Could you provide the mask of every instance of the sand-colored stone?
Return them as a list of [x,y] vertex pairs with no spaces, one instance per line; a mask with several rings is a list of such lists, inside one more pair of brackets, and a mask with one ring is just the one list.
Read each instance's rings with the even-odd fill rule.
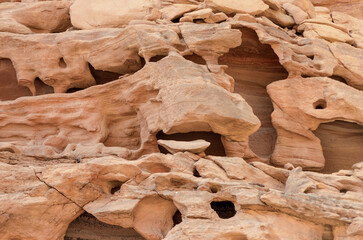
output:
[[[128,149],[123,157],[132,158],[157,150],[157,145],[155,135],[161,130],[168,134],[195,131],[212,131],[237,141],[242,141],[259,128],[260,123],[258,119],[253,113],[251,108],[239,95],[231,93],[220,86],[216,78],[205,67],[186,60],[178,54],[173,54],[156,63],[149,62],[141,71],[108,84],[89,88],[84,91],[71,94],[58,94],[50,96],[41,96],[29,99],[19,99],[13,102],[1,102],[1,119],[0,140],[8,141],[23,147],[31,146],[44,148],[48,148],[49,154],[55,157],[59,154],[67,154],[68,145],[77,143],[88,144],[102,143],[110,147],[123,147]],[[40,137],[29,143],[28,138],[36,133]],[[174,70],[170,72],[162,71],[166,67]],[[44,150],[35,152],[43,156]],[[173,109],[177,104],[181,110]],[[109,97],[103,98],[105,91]],[[210,100],[209,95],[213,94],[214,98]],[[57,118],[57,113],[64,113]]]
[[161,140],[161,139],[157,141],[159,145],[167,149],[170,153],[183,152],[187,151],[193,153],[200,153],[205,151],[210,145],[210,143],[202,139],[193,141],[181,141],[165,140]]
[[48,2],[30,3],[2,3],[0,7],[0,32],[7,32],[24,34],[41,33],[51,33],[64,31],[71,26],[69,12],[70,2],[63,1],[57,2]]
[[305,20],[309,18],[309,16],[307,13],[297,6],[293,4],[289,3],[285,3],[283,6],[283,7],[293,18],[296,24],[300,24]]
[[[327,175],[300,171],[302,180],[313,179],[317,185],[325,183],[337,188],[348,188],[349,192],[342,194],[330,191],[329,195],[322,190],[313,192],[302,192],[290,184],[279,190],[262,185],[262,178],[248,179],[237,179],[206,177],[200,178],[192,176],[194,161],[186,154],[181,153],[174,155],[154,154],[145,156],[134,162],[115,157],[105,157],[85,160],[80,163],[72,163],[59,159],[57,163],[41,164],[37,161],[21,159],[13,165],[3,162],[1,174],[3,179],[2,188],[5,193],[14,195],[11,199],[5,198],[1,200],[1,209],[15,217],[7,218],[0,227],[0,234],[10,239],[16,237],[31,239],[62,239],[69,223],[85,210],[104,222],[128,228],[133,226],[145,239],[172,239],[179,237],[186,239],[191,234],[195,236],[206,236],[211,239],[224,236],[240,236],[261,237],[273,234],[283,238],[289,238],[300,231],[299,239],[319,239],[323,230],[323,224],[331,224],[335,226],[349,226],[348,232],[359,236],[359,219],[363,214],[360,208],[362,179],[358,183],[354,176],[343,179],[339,176]],[[236,215],[222,220],[210,206],[210,201],[230,201],[234,204]],[[171,217],[178,208],[184,218],[182,223],[173,228]],[[25,185],[15,185],[21,179],[26,182],[26,187],[32,186],[32,190],[27,196],[25,202],[22,196]],[[284,231],[275,230],[275,221],[284,222],[290,226]],[[57,217],[57,227],[41,222]],[[211,225],[218,226],[218,231],[209,231]],[[18,208],[10,208],[20,200],[22,201]],[[355,188],[349,188],[349,181],[356,183]],[[46,202],[60,204],[44,207]],[[24,214],[28,216],[27,220],[18,218]],[[344,209],[344,205],[349,204],[350,210]],[[19,155],[11,154],[14,161]],[[229,159],[219,159],[219,164]],[[247,168],[259,170],[248,164]],[[59,214],[59,207],[66,213]],[[261,172],[261,176],[273,178]],[[17,228],[20,220],[23,228]],[[291,171],[288,181],[295,173]],[[37,228],[33,228],[34,222],[38,223]],[[180,231],[187,233],[185,237]],[[46,192],[46,197],[40,197]],[[330,200],[325,199],[328,195]],[[256,227],[262,225],[266,227]],[[115,186],[118,190],[114,191]]]
[[211,7],[219,11],[221,11],[227,14],[238,13],[247,13],[252,15],[256,15],[261,13],[268,9],[268,5],[267,5],[261,0],[248,0],[244,1],[232,0],[206,0],[206,2],[207,6]]
[[361,27],[363,23],[363,20],[351,16],[344,13],[338,12],[332,12],[332,20],[336,23],[342,25],[348,30],[350,35],[354,40],[354,45],[359,48],[363,48],[363,31]]
[[[353,122],[363,126],[362,99],[362,92],[337,81],[327,78],[292,78],[285,80],[276,82],[269,85],[267,89],[274,105],[274,111],[272,114],[272,121],[278,135],[274,152],[271,160],[276,164],[282,166],[287,163],[291,163],[295,166],[301,166],[305,168],[323,168],[325,161],[319,139],[311,132],[318,127],[320,123],[330,122],[338,120]],[[308,97],[305,91],[309,91]]]
[[[71,88],[85,88],[96,84],[94,77],[90,73],[89,63],[97,70],[107,71],[122,74],[132,73],[142,68],[141,57],[147,62],[154,56],[167,55],[171,51],[177,51],[184,55],[193,52],[207,57],[227,53],[229,48],[235,47],[241,42],[235,40],[241,36],[239,30],[234,30],[228,25],[200,26],[203,35],[192,37],[188,35],[189,26],[181,25],[183,40],[179,38],[180,31],[172,26],[162,25],[135,24],[122,29],[101,29],[86,31],[73,31],[61,33],[57,35],[46,35],[40,34],[27,36],[16,34],[4,33],[0,34],[0,58],[9,58],[13,63],[19,85],[26,86],[35,94],[34,82],[37,77],[46,84],[53,87],[55,92],[65,92]],[[226,38],[222,34],[227,34],[231,39],[220,46],[216,43]],[[20,46],[32,55],[25,56],[18,50]],[[112,48],[95,47],[112,44]],[[207,39],[202,38],[209,35]],[[189,46],[185,45],[185,41]],[[51,56],[48,52],[52,52]],[[211,35],[215,31],[217,32]]]
[[349,35],[347,30],[344,28],[340,26],[330,22],[326,20],[318,19],[312,19],[308,20],[305,20],[300,26],[299,24],[298,31],[304,32],[303,33],[305,37],[307,37],[312,38],[312,39],[316,37],[322,38],[330,42],[346,42],[350,44],[353,44],[354,42],[353,38]]
[[155,20],[161,17],[161,14],[158,9],[159,1],[155,0],[90,0],[75,0],[70,9],[71,20],[73,26],[79,29],[87,29],[111,27],[119,27],[126,26],[131,20]]
[[248,239],[357,240],[363,238],[363,94],[361,1],[355,0],[131,0],[86,0],[54,1],[28,0],[0,0],[0,240],[34,240],[179,239],[244,240]]

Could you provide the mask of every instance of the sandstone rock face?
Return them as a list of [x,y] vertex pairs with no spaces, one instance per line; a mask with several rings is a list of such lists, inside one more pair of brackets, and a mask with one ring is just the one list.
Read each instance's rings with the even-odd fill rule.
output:
[[0,240],[52,240],[139,239],[155,240],[194,239],[227,240],[266,239],[337,240],[363,239],[363,42],[361,1],[325,0],[136,0],[92,0],[56,1],[20,0],[0,0],[0,178]]
[[121,27],[126,25],[133,20],[156,20],[158,17],[157,11],[158,0],[123,0],[119,1],[113,0],[77,0],[72,5],[70,11],[72,23],[74,27],[81,29],[89,29],[101,27]]
[[62,1],[53,3],[49,2],[35,3],[31,4],[27,3],[2,3],[0,7],[0,19],[1,21],[0,32],[8,32],[26,34],[39,33],[60,32],[64,31],[71,26],[69,12],[70,3]]

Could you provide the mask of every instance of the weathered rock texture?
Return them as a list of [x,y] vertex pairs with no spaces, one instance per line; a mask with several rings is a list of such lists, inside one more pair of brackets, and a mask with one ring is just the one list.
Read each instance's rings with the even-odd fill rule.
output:
[[318,0],[143,0],[0,1],[0,178],[0,239],[13,240],[169,239],[252,240],[274,239],[363,240],[363,16],[362,1]]

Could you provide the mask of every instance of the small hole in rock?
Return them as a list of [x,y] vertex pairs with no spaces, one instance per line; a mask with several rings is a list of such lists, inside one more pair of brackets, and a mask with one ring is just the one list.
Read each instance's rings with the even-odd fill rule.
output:
[[307,56],[309,59],[314,60],[314,55],[310,55],[312,56]]
[[327,106],[327,102],[325,100],[321,99],[313,103],[313,107],[316,109],[325,109]]
[[180,22],[180,18],[182,17],[180,17],[173,19],[172,22],[175,23],[179,23]]
[[195,167],[193,171],[193,176],[197,177],[201,177],[199,173]]
[[181,223],[182,221],[182,216],[179,210],[177,210],[173,216],[173,220],[174,226],[175,226]]
[[216,186],[212,186],[211,185],[210,190],[212,193],[217,193],[219,190],[220,189]]
[[120,190],[123,183],[118,181],[114,181],[116,182],[112,182],[111,185],[112,187],[110,191],[111,194],[114,194]]
[[59,67],[62,68],[66,68],[67,66],[67,65],[63,57],[62,56],[59,60]]
[[214,201],[210,203],[212,209],[217,213],[220,218],[225,219],[232,218],[236,213],[234,204],[230,201]]
[[193,23],[204,23],[204,20],[202,19],[193,19]]
[[188,55],[184,56],[184,58],[195,63],[202,65],[206,65],[206,61],[200,56],[196,54],[191,54],[193,55]]
[[342,189],[341,188],[340,193],[347,193],[348,190],[346,189]]

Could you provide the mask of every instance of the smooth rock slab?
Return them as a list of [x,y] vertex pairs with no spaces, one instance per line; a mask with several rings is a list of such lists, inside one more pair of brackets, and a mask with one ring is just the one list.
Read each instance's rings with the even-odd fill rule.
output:
[[270,7],[261,0],[242,0],[244,1],[238,0],[207,0],[206,2],[207,6],[211,7],[215,9],[223,12],[228,14],[237,13],[247,13],[252,15],[256,15],[261,13],[268,9]]
[[157,141],[159,145],[165,148],[171,153],[173,154],[177,152],[181,152],[188,151],[194,153],[199,153],[203,152],[210,146],[210,142],[200,139],[201,140],[189,141],[184,141],[164,140],[159,140]]
[[74,27],[81,29],[87,29],[111,27],[121,27],[127,25],[132,20],[150,20],[155,13],[153,10],[157,5],[158,0],[76,0],[70,10],[71,20]]

